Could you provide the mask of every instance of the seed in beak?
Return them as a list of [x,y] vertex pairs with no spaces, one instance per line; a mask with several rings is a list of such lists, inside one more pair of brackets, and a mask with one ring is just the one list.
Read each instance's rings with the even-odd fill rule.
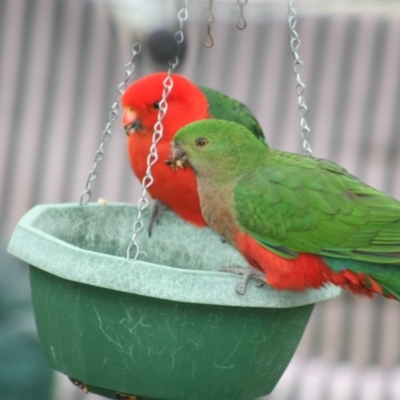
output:
[[128,125],[126,125],[124,126],[124,130],[127,136],[130,136],[131,133],[136,132],[137,132],[143,129],[143,126],[139,118],[138,117],[135,121]]

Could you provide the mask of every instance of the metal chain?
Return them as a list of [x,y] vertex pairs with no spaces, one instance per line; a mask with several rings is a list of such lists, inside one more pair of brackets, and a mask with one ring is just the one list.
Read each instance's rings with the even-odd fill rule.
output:
[[211,24],[215,23],[215,18],[213,13],[212,10],[213,4],[213,0],[209,0],[209,6],[205,20],[207,24],[207,30],[204,42],[204,46],[208,48],[209,48],[213,47],[214,43],[214,41],[211,32]]
[[106,143],[112,136],[111,128],[113,123],[118,117],[121,97],[127,87],[127,84],[135,69],[135,62],[136,58],[141,51],[141,44],[137,42],[133,44],[131,51],[132,55],[131,61],[125,65],[124,70],[125,75],[123,81],[118,85],[116,98],[110,110],[107,123],[101,135],[101,140],[100,145],[95,154],[93,167],[89,172],[85,189],[80,198],[80,205],[86,205],[90,200],[92,192],[91,191],[91,184],[98,176],[97,168],[98,164],[104,157],[105,153],[104,148]]
[[237,29],[242,30],[243,30],[247,27],[247,23],[244,17],[244,6],[247,4],[248,0],[237,0],[237,2],[240,7],[240,13],[239,18],[236,25]]
[[300,75],[303,67],[303,63],[300,59],[298,53],[301,43],[298,32],[296,31],[297,19],[297,13],[294,8],[292,0],[288,0],[288,21],[291,34],[290,46],[294,58],[293,67],[294,74],[296,78],[296,92],[298,99],[298,110],[300,118],[301,136],[303,140],[303,147],[305,155],[312,156],[313,154],[311,147],[308,141],[311,131],[306,121],[305,117],[308,111],[308,107],[306,105],[303,97],[306,87],[302,81]]
[[[142,219],[142,214],[148,205],[149,201],[146,196],[147,190],[153,183],[154,179],[151,173],[151,169],[158,160],[157,145],[162,138],[163,134],[163,127],[162,122],[167,112],[168,106],[167,99],[173,87],[172,73],[179,63],[179,59],[177,55],[172,63],[170,60],[167,75],[163,82],[163,86],[162,99],[159,104],[158,120],[154,126],[154,130],[152,139],[152,143],[147,160],[147,167],[146,174],[142,181],[142,192],[137,207],[137,216],[133,226],[133,233],[127,251],[127,259],[131,259],[131,251],[134,247],[135,253],[133,259],[137,260],[140,252],[140,248],[137,242],[137,238],[144,226]],[[179,21],[179,29],[175,34],[178,45],[184,41],[183,24],[188,19],[187,0],[184,0],[184,7],[179,11],[177,16]]]

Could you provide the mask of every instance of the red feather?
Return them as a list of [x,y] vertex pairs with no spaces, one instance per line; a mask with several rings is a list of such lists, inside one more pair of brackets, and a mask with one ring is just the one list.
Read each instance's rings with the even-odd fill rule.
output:
[[[296,259],[290,259],[284,258],[268,250],[248,234],[237,232],[235,239],[237,248],[249,264],[254,268],[265,272],[266,282],[277,290],[303,291],[312,288],[317,289],[322,287],[329,283],[339,286],[356,294],[371,297],[375,294],[382,295],[382,289],[376,281],[365,275],[347,270],[336,273],[326,265],[321,257],[307,253],[301,253]],[[388,297],[393,298],[390,294]]]
[[[163,128],[163,137],[157,145],[158,160],[151,170],[154,180],[148,191],[152,197],[161,201],[186,221],[203,228],[206,224],[202,215],[197,190],[197,184],[195,176],[191,169],[179,170],[175,171],[163,162],[169,159],[170,145],[175,134],[182,127],[197,120],[209,118],[207,99],[201,90],[185,78],[176,74],[172,74],[173,88],[167,100],[168,110],[162,122]],[[152,141],[153,129],[158,117],[158,110],[154,108],[154,104],[162,99],[163,81],[166,77],[166,73],[157,73],[142,78],[132,84],[123,95],[122,102],[124,109],[134,111],[143,126],[142,130],[131,133],[127,141],[129,158],[133,171],[141,182],[147,170],[147,159]]]

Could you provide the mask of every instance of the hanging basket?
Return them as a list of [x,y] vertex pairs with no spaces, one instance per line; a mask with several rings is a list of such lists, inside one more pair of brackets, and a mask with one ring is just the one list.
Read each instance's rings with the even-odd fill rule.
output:
[[[303,334],[314,303],[338,296],[341,290],[333,287],[303,293],[277,292],[268,287],[257,288],[251,281],[245,296],[238,295],[234,289],[239,280],[237,276],[216,271],[223,265],[247,265],[238,253],[208,229],[198,229],[182,221],[168,211],[150,237],[144,232],[139,238],[142,260],[135,261],[125,259],[131,231],[131,226],[136,210],[132,205],[114,204],[91,204],[84,206],[73,204],[41,205],[30,210],[20,221],[9,244],[9,251],[30,265],[33,304],[39,337],[47,362],[55,369],[80,382],[90,391],[110,398],[176,400],[251,400],[271,392],[286,368]],[[146,212],[143,220],[146,225],[148,216]]]

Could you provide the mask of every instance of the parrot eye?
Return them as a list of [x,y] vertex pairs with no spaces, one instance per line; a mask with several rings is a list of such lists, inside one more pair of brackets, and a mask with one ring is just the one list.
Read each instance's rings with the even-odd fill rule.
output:
[[195,141],[196,148],[197,147],[203,147],[207,145],[208,144],[208,140],[204,138],[197,138]]
[[153,104],[153,108],[157,110],[159,110],[160,106],[160,102],[156,102]]

